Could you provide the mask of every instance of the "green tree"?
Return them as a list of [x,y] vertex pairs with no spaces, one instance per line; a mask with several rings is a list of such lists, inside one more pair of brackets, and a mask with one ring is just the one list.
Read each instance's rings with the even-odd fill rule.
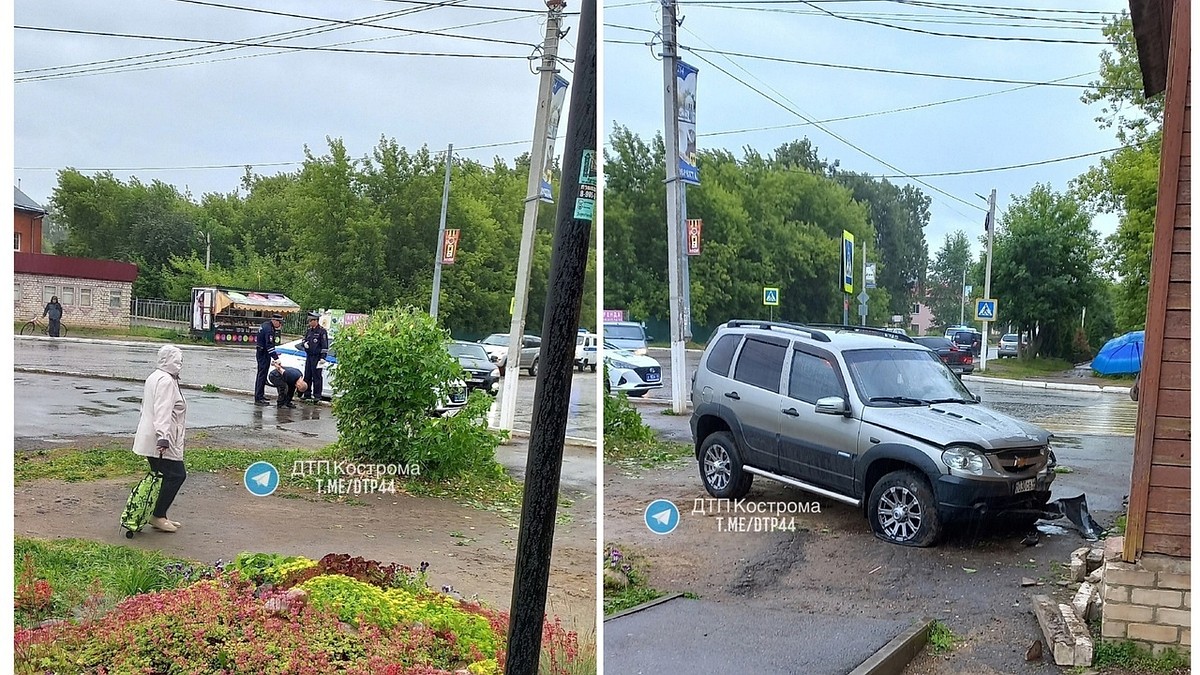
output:
[[1073,340],[1080,323],[1083,308],[1090,304],[1101,287],[1096,269],[1100,254],[1097,234],[1090,228],[1091,214],[1073,197],[1053,192],[1048,185],[1038,184],[1025,196],[1016,196],[1003,215],[994,239],[992,294],[1005,299],[999,319],[1019,327],[1019,331],[1030,334],[1029,356],[1071,358]]
[[[965,272],[969,273],[973,258],[968,237],[961,229],[948,236],[930,264],[925,290],[928,304],[934,317],[935,327],[939,329],[958,324],[966,316],[965,299],[963,295],[963,276]],[[970,318],[974,319],[972,310]]]
[[1127,145],[1073,181],[1072,190],[1093,210],[1117,213],[1120,219],[1117,231],[1107,239],[1107,270],[1119,280],[1112,296],[1117,328],[1122,331],[1144,329],[1146,316],[1162,134],[1164,96],[1144,97],[1136,44],[1129,16],[1124,13],[1111,19],[1103,32],[1113,47],[1101,53],[1100,79],[1092,82],[1082,99],[1086,104],[1102,103],[1101,113],[1096,119],[1101,128],[1114,128],[1119,139]]

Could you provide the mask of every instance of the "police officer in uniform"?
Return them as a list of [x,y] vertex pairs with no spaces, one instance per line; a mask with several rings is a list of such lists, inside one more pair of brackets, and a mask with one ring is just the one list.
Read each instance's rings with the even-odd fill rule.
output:
[[254,396],[256,405],[266,405],[270,402],[265,396],[265,387],[271,364],[278,357],[275,348],[276,336],[281,328],[283,316],[279,314],[273,314],[270,319],[262,324],[256,336],[256,354],[257,370],[255,383]]
[[309,385],[309,389],[300,397],[304,400],[309,400],[316,404],[321,401],[323,385],[323,372],[317,365],[327,356],[329,348],[329,338],[327,330],[319,324],[320,315],[316,312],[308,312],[308,326],[302,344],[306,354],[305,368],[303,378]]

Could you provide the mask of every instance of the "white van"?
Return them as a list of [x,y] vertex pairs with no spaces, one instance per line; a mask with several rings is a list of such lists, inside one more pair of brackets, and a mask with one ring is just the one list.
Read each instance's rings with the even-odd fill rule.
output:
[[578,370],[582,371],[586,368],[592,372],[596,372],[598,364],[598,336],[589,332],[585,329],[580,329],[578,334],[575,355],[575,365]]

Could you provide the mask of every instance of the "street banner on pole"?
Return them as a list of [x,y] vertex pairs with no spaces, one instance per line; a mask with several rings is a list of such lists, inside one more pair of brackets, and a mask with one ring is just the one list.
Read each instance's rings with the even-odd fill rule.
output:
[[584,150],[581,157],[580,173],[578,182],[579,190],[575,203],[573,215],[575,219],[593,221],[595,212],[595,201],[597,197],[597,168],[594,150]]
[[702,219],[687,219],[686,251],[687,255],[692,256],[700,255],[701,249],[701,243]]
[[442,245],[442,252],[441,263],[444,265],[451,265],[455,263],[459,239],[460,230],[455,229],[445,230]]
[[876,288],[876,263],[867,263],[865,267],[864,278],[864,282],[865,288],[870,289]]
[[679,179],[686,183],[700,185],[700,179],[697,166],[696,117],[696,86],[698,69],[679,60],[676,71],[677,81],[678,117]]
[[562,108],[565,100],[568,81],[555,73],[552,88],[551,103],[547,125],[547,133],[545,147],[545,159],[543,165],[539,199],[544,202],[553,203],[552,187],[551,183],[555,153],[555,141]]
[[842,285],[845,293],[852,293],[854,284],[854,273],[853,269],[854,253],[854,237],[851,232],[843,230],[843,237],[842,276],[843,276]]

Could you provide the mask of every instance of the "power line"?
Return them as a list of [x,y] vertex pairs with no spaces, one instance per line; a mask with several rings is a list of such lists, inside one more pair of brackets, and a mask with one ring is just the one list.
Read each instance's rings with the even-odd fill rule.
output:
[[[960,102],[1010,93],[1030,88],[1036,85],[1026,85],[1017,87],[996,91],[897,108],[873,112],[850,115],[820,120],[821,123],[826,123],[866,118],[904,112]],[[813,125],[807,122],[778,125],[697,134],[701,137],[726,135],[800,127]],[[1090,72],[1056,79],[1048,82],[1059,82],[1095,74]]]
[[[1021,17],[997,14],[991,16],[1011,19],[1007,22],[997,22],[991,19],[966,17],[955,15],[945,15],[875,12],[877,13],[843,13],[843,16],[880,19],[918,23],[991,27],[1020,28],[1054,30],[1084,30],[1093,31],[1106,25],[1102,20],[1088,20],[1057,19],[1052,17]],[[687,4],[692,7],[703,7],[743,11],[767,12],[806,16],[826,16],[825,12],[819,10],[790,9],[777,7],[760,7],[738,4],[732,5],[724,0],[702,0]],[[1012,21],[1026,21],[1039,23],[1017,24]]]
[[[29,69],[16,71],[16,75],[53,72],[65,70],[75,70],[79,73],[89,73],[131,66],[133,61],[141,61],[140,65],[223,52],[244,49],[240,47],[227,47],[219,49],[209,46],[201,46],[136,55],[68,65]],[[342,26],[328,24],[324,26],[310,27],[262,35],[246,39],[257,40],[275,41],[296,37],[306,37],[341,30]],[[415,8],[361,17],[356,21],[372,21],[388,19],[428,11],[433,8]],[[463,0],[444,0],[443,7]],[[171,56],[163,60],[154,57]],[[96,66],[105,66],[101,68],[92,68]],[[142,59],[153,59],[148,62]],[[87,68],[91,70],[81,70]]]
[[805,0],[804,4],[817,9],[824,14],[836,19],[878,26],[901,31],[940,37],[951,37],[965,39],[976,39],[998,41],[1010,41],[1044,43],[1077,44],[1095,44],[1106,45],[1111,44],[1106,40],[1084,40],[1049,38],[1038,38],[950,33],[896,25],[869,19],[840,15],[831,11],[820,8],[809,0]]
[[[1124,87],[1109,87],[1071,84],[1067,83],[1050,83],[1033,81],[931,73],[818,62],[721,50],[695,48],[681,45],[682,48],[696,54],[713,54],[782,63],[888,74],[896,74],[931,78],[1007,84],[1091,89],[1102,90],[1140,91],[1140,89]],[[618,44],[633,44],[643,46],[645,44],[629,41],[604,40]]]
[[379,55],[495,59],[514,59],[527,60],[527,56],[496,54],[475,54],[444,52],[418,52],[386,50],[346,49],[332,47],[285,45],[278,45],[241,41],[218,40],[105,32],[16,25],[13,29],[55,33],[177,42],[282,49],[287,50]]
[[[513,12],[533,14],[545,14],[547,10],[495,6],[475,5],[463,5],[459,8],[477,10],[483,10]],[[382,1],[407,4],[421,6],[438,6],[440,3],[423,0],[384,0]],[[580,12],[563,12],[563,16],[578,16]]]
[[[902,170],[888,162],[864,149],[836,133],[830,130],[791,107],[783,103],[742,79],[731,73],[702,55],[696,54],[700,59],[748,88],[791,113],[809,122],[832,137],[862,154],[899,173],[904,174]],[[905,175],[905,176],[926,187],[938,193],[972,208],[983,211],[982,207],[962,199],[915,177]],[[960,213],[964,217],[969,217]]]
[[1044,165],[1095,156],[1132,148],[1138,147],[1138,144],[1117,147],[1104,150],[1078,154],[1064,157],[990,168],[906,175],[908,174],[894,175],[878,175],[873,177],[880,178],[940,177],[968,175],[997,172]]
[[477,36],[468,36],[383,25],[352,20],[343,20],[247,7],[210,2],[203,0],[172,0],[180,3],[197,5],[291,18],[296,18],[330,24],[339,24],[345,26],[365,27],[383,30],[402,31],[409,34],[427,35],[485,42],[489,43],[513,45],[534,48],[538,46],[532,43]]

